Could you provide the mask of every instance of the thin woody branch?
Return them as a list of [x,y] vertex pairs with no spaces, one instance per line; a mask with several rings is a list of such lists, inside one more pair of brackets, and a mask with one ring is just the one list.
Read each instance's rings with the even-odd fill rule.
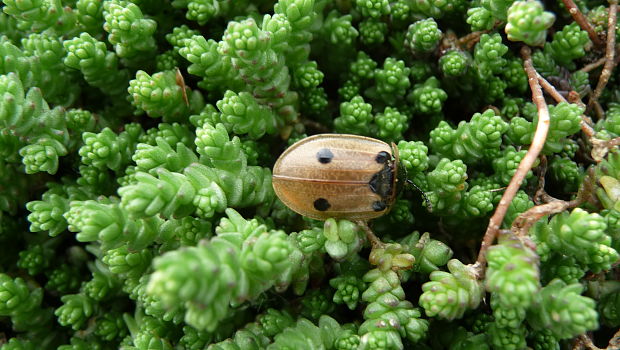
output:
[[607,349],[619,349],[620,347],[620,329],[618,329],[618,330],[611,339],[610,338],[609,344]]
[[[547,170],[548,163],[547,158],[544,154],[539,157],[539,164],[537,168],[538,176],[537,174],[538,185],[533,199],[535,204],[543,203],[546,193],[544,189],[546,181],[545,177]],[[544,201],[547,202],[549,201]]]
[[593,158],[596,162],[601,162],[610,150],[615,148],[620,145],[620,137],[609,140],[592,139],[593,148],[591,154]]
[[609,0],[610,5],[609,9],[608,26],[606,48],[605,59],[605,63],[596,87],[592,94],[588,103],[588,107],[592,107],[598,100],[610,78],[615,64],[614,57],[615,59],[616,33],[617,14],[618,6],[618,0]]
[[529,47],[525,46],[521,48],[521,55],[524,62],[524,68],[528,76],[528,80],[532,94],[532,98],[538,110],[538,121],[535,133],[531,144],[526,154],[520,163],[515,173],[505,191],[493,215],[490,220],[482,242],[477,260],[476,265],[480,272],[480,276],[483,276],[484,267],[486,263],[486,253],[488,249],[493,243],[497,235],[510,203],[516,194],[529,170],[533,167],[545,143],[549,129],[550,119],[548,108],[545,102],[542,90],[538,81],[537,73],[533,65],[531,57],[531,51]]
[[[537,73],[539,83],[544,90],[558,103],[563,102],[568,102],[555,88],[552,84],[547,81],[544,77]],[[581,129],[588,138],[593,137],[595,133],[592,127],[592,122],[590,118],[584,114],[580,115],[582,120],[580,124]],[[577,101],[571,100],[570,103],[578,103]],[[569,92],[569,98],[574,95]]]
[[526,237],[532,225],[545,216],[561,212],[567,209],[569,202],[558,200],[532,207],[525,212],[519,215],[514,221],[510,230],[518,237]]
[[571,208],[574,208],[591,199],[592,196],[595,191],[596,183],[595,177],[591,169],[582,183],[575,199],[568,201],[560,200],[553,197],[546,193],[542,187],[537,191],[536,197],[546,203],[535,206],[520,214],[513,222],[511,230],[518,237],[525,238],[533,224],[545,216],[559,213]]
[[606,58],[604,57],[592,63],[586,65],[578,71],[580,71],[588,73],[593,70],[601,66],[606,62]]
[[469,50],[477,43],[478,43],[482,35],[490,32],[490,30],[486,30],[482,31],[476,31],[468,34],[458,39],[457,43],[459,47],[464,47],[468,50]]
[[361,229],[366,233],[366,236],[368,240],[371,244],[372,248],[380,248],[384,247],[385,244],[376,236],[372,230],[368,225],[366,221],[356,221],[356,222]]
[[[581,118],[580,128],[592,146],[591,155],[593,160],[600,162],[611,149],[620,145],[620,138],[616,138],[611,140],[603,140],[596,138],[596,133],[593,127],[593,123],[590,117],[582,113]],[[538,81],[542,88],[557,102],[567,102],[567,100],[556,90],[554,86],[541,76],[538,74]],[[568,102],[583,105],[577,93],[572,91],[569,94]],[[597,101],[594,105],[596,109],[601,108]],[[596,113],[603,113],[601,110]]]
[[587,335],[583,334],[584,335],[579,336],[575,345],[574,349],[595,350],[606,350],[604,349],[598,348],[598,347],[594,345],[592,341]]
[[543,89],[557,102],[567,102],[567,101],[557,90],[557,89],[543,77],[539,74],[537,73],[538,82]]
[[573,0],[562,0],[567,9],[569,13],[575,21],[581,28],[587,32],[592,42],[597,46],[602,46],[603,44],[602,40],[598,36],[595,31],[592,25],[578,8]]

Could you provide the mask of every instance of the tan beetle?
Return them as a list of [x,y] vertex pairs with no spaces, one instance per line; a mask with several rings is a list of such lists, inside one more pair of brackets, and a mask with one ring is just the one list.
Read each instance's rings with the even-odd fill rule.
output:
[[389,145],[382,141],[363,136],[344,134],[319,134],[300,140],[288,148],[277,160],[273,169],[273,187],[280,200],[295,212],[314,219],[323,220],[330,218],[346,219],[356,221],[366,221],[383,215],[389,211],[407,176],[399,163],[398,150],[395,144]]

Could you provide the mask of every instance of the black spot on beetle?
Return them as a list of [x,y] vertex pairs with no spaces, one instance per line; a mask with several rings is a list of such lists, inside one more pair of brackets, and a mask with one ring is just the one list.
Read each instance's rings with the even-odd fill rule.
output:
[[374,211],[381,211],[385,209],[386,208],[386,204],[382,201],[375,201],[374,203],[373,201],[372,207]]
[[323,198],[319,198],[315,200],[313,204],[315,209],[319,211],[325,211],[329,208],[331,207],[331,206],[327,199]]
[[322,148],[324,149],[319,150],[316,155],[319,162],[323,164],[325,164],[330,163],[334,156],[332,152],[328,149],[326,148]]
[[394,178],[393,170],[389,167],[385,166],[382,170],[374,174],[368,184],[370,189],[374,193],[376,193],[383,198],[390,196],[392,193]]
[[389,158],[389,153],[385,152],[386,151],[382,151],[378,153],[375,159],[377,163],[384,164]]

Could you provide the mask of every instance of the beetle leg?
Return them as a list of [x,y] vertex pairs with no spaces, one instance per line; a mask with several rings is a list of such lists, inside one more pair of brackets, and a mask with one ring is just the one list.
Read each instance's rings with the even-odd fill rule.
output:
[[372,248],[380,248],[384,246],[385,245],[374,233],[370,228],[367,223],[368,222],[364,221],[360,220],[361,221],[356,221],[356,224],[364,230],[366,234],[368,240],[371,242]]

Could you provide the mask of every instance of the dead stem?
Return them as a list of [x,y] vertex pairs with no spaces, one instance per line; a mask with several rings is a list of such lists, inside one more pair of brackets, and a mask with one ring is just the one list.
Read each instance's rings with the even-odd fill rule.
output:
[[371,244],[372,248],[380,248],[384,247],[385,244],[378,238],[370,228],[367,223],[366,221],[356,221],[359,227],[360,227],[365,231],[367,238]]
[[531,55],[531,51],[529,47],[525,46],[521,48],[521,55],[524,62],[524,68],[528,76],[528,80],[532,93],[532,100],[536,104],[538,111],[538,122],[532,143],[517,169],[501,199],[493,215],[490,220],[482,242],[476,264],[482,278],[486,262],[486,252],[493,243],[498,233],[499,229],[510,203],[516,194],[529,170],[531,169],[542,149],[546,140],[550,122],[549,112],[543,96],[542,90],[538,82],[537,73],[532,63]]
[[518,216],[512,223],[511,230],[515,235],[521,239],[526,237],[531,227],[544,216],[560,213],[567,209],[574,208],[583,203],[587,194],[587,186],[584,186],[578,194],[576,199],[569,201],[560,200],[553,197],[546,193],[544,190],[536,195],[546,204],[534,206]]
[[589,138],[587,139],[592,139],[596,133],[591,125],[592,124],[592,120],[587,116],[583,114],[581,116],[582,121],[580,123],[580,127],[582,131]]
[[485,34],[490,32],[490,30],[486,30],[482,31],[476,31],[468,34],[458,39],[458,45],[461,47],[465,46],[466,49],[469,50],[480,40],[481,35]]
[[620,349],[620,329],[619,329],[610,340],[608,345],[607,349],[612,350],[617,349],[615,350]]
[[595,101],[594,100],[593,105],[597,119],[597,120],[601,120],[605,118],[605,113],[602,107],[599,102],[600,101]]
[[459,40],[456,34],[452,30],[448,30],[442,37],[439,45],[438,48],[439,55],[443,56],[443,55],[449,51],[458,47],[458,40]]
[[620,145],[620,137],[609,140],[603,140],[595,138],[591,140],[593,147],[591,154],[592,158],[597,162],[601,162],[603,159],[611,149],[616,147]]
[[[592,126],[594,122],[588,117],[582,114],[582,121],[580,125],[583,132],[587,136],[592,148],[590,155],[595,162],[600,163],[611,149],[620,145],[620,138],[616,138],[609,140],[603,140],[596,137],[596,133]],[[569,94],[569,101],[572,103],[582,103],[578,95],[576,96]],[[597,100],[594,105],[597,114],[602,114],[602,108]]]
[[[594,137],[595,133],[593,127],[594,123],[590,117],[582,113],[581,118],[582,120],[580,124],[580,128],[590,141]],[[578,93],[574,91],[570,91],[568,95],[568,102],[579,105],[580,107],[585,108],[585,104],[582,101]]]
[[176,71],[176,85],[180,87],[182,90],[182,96],[186,106],[189,106],[188,95],[187,97],[186,87],[183,76],[179,68],[177,66]]
[[548,203],[535,206],[520,214],[512,223],[511,230],[519,238],[523,238],[527,236],[530,229],[535,223],[545,216],[561,212],[568,208],[568,202],[560,200],[556,200]]
[[593,26],[579,9],[576,5],[573,0],[562,0],[568,11],[575,21],[581,28],[587,32],[591,40],[595,45],[601,47],[603,43],[596,33]]
[[585,108],[585,105],[581,99],[581,96],[575,91],[570,91],[567,96],[567,98],[568,102],[579,105],[581,107]]
[[545,185],[545,177],[547,169],[548,161],[547,163],[547,158],[544,154],[539,157],[540,164],[537,168],[538,172],[538,184],[536,192],[534,196],[534,203],[538,205],[538,204],[542,203],[544,195],[546,193],[544,189]]
[[555,101],[559,103],[562,102],[567,102],[567,101],[557,90],[557,89],[543,77],[539,74],[537,72],[537,75],[538,81],[540,85]]
[[619,137],[617,138],[616,138],[609,140],[607,145],[609,149],[620,145],[620,137]]
[[604,57],[594,62],[587,65],[580,69],[580,71],[588,73],[593,70],[599,67],[605,63],[606,62],[606,58]]
[[578,340],[582,343],[585,348],[585,349],[592,350],[605,350],[600,348],[599,348],[593,344],[592,340],[587,335],[583,334],[578,337]]
[[[565,99],[555,88],[552,84],[548,82],[545,78],[538,74],[537,74],[539,83],[544,90],[558,103],[563,102],[568,102],[584,106],[584,105],[580,98],[579,99],[579,94],[574,91],[570,91],[568,95],[569,100]],[[592,138],[595,133],[592,127],[593,123],[591,119],[583,113],[581,116],[582,121],[580,124],[580,128],[588,138]]]
[[618,0],[609,0],[610,6],[609,10],[608,25],[605,59],[605,63],[596,87],[591,96],[588,105],[590,109],[596,101],[597,102],[611,75],[615,64],[614,60],[615,56],[616,36],[616,29]]
[[527,235],[532,226],[543,217],[561,212],[567,209],[574,208],[582,204],[590,197],[594,191],[595,177],[591,170],[588,175],[584,180],[581,185],[575,199],[568,201],[560,200],[551,196],[544,191],[544,188],[539,188],[535,197],[545,204],[537,205],[520,214],[513,222],[511,230],[516,236],[523,240]]

